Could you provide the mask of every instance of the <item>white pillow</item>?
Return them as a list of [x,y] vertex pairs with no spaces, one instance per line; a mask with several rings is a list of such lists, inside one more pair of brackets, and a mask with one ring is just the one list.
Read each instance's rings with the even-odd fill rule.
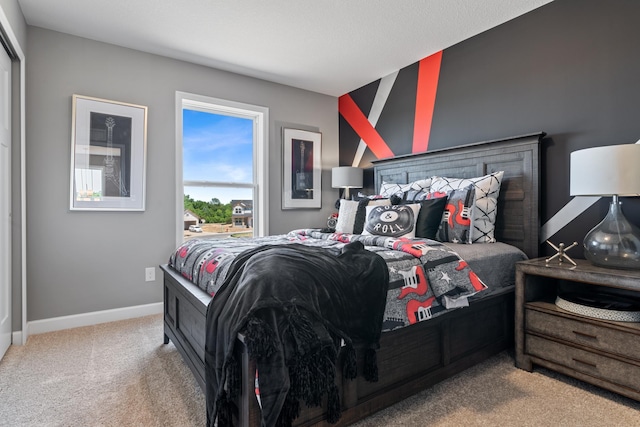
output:
[[[359,212],[362,217],[362,223],[360,227],[364,226],[364,220],[366,213],[363,209],[367,206],[376,206],[391,205],[390,199],[386,198],[384,199],[374,199],[363,201],[365,202],[341,199],[335,231],[338,233],[343,233],[354,234],[354,228]],[[356,234],[360,234],[361,230],[356,230]]]
[[399,238],[414,238],[417,218],[420,210],[420,204],[404,204],[404,205],[370,206],[366,206],[366,220],[362,234],[365,235],[375,235]]
[[419,180],[406,184],[401,184],[382,182],[380,189],[380,195],[384,197],[390,197],[394,195],[398,195],[404,200],[413,201],[424,200],[426,196],[430,191],[430,188],[432,181],[431,177],[426,179]]
[[471,222],[470,239],[471,243],[492,243],[496,241],[495,236],[495,223],[497,212],[497,201],[504,173],[503,171],[499,171],[480,177],[464,179],[432,176],[431,192],[447,192],[451,190],[464,188],[472,184],[475,189],[475,196],[474,205],[471,214]]

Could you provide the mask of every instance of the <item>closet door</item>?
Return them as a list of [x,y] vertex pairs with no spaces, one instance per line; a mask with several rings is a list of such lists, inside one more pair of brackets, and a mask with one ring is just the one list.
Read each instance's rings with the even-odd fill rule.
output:
[[0,359],[4,355],[11,343],[12,328],[11,323],[11,260],[10,256],[11,238],[11,184],[10,156],[11,142],[10,115],[11,61],[4,49],[0,48]]

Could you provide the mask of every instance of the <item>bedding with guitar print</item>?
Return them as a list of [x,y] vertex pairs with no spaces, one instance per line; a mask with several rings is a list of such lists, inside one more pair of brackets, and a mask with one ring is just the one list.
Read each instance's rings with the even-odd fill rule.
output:
[[233,260],[243,251],[263,245],[274,245],[295,243],[322,248],[340,248],[349,243],[359,241],[370,251],[377,253],[385,260],[389,273],[389,286],[382,330],[392,330],[435,317],[449,309],[468,305],[467,298],[486,289],[486,285],[457,253],[447,246],[434,240],[419,238],[391,238],[382,236],[323,232],[317,229],[299,229],[286,234],[258,238],[192,239],[183,243],[170,256],[169,265],[200,288],[214,297],[222,283]]

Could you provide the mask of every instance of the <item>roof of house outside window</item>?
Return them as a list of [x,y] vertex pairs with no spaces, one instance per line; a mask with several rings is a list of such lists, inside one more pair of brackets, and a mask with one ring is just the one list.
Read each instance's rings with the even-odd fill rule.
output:
[[253,205],[253,201],[251,200],[231,200],[230,205],[233,207],[240,206],[244,208],[242,209],[252,209]]
[[184,210],[184,219],[185,221],[192,220],[199,220],[200,218],[200,217],[190,210],[186,209],[188,210]]

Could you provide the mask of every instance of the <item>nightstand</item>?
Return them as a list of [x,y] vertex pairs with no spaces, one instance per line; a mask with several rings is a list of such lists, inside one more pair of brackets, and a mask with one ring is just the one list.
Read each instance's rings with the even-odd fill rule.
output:
[[546,264],[544,259],[534,259],[516,263],[516,307],[515,318],[516,366],[531,372],[534,364],[562,373],[640,401],[640,323],[605,320],[575,314],[557,307],[555,303],[559,288],[570,287],[578,289],[582,286],[593,287],[600,290],[615,289],[632,296],[640,296],[640,271],[607,269],[595,266],[585,260],[576,260],[577,266],[565,262],[560,264],[556,262]]

